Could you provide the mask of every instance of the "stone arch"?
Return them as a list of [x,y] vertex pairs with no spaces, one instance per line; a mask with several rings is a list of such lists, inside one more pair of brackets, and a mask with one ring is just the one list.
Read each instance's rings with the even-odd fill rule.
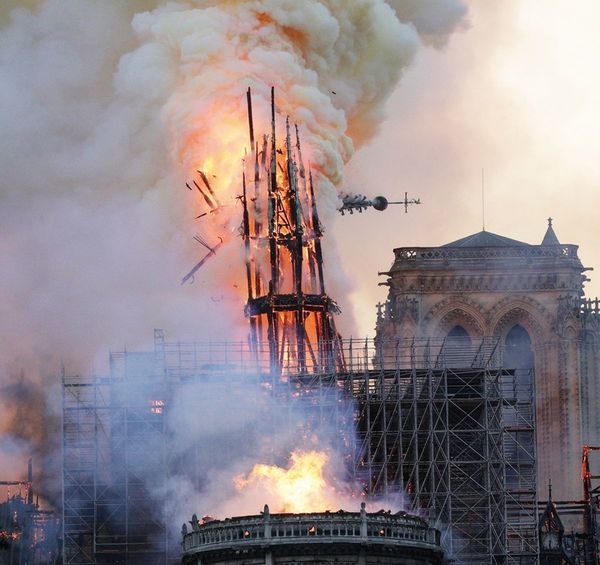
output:
[[446,336],[454,326],[460,326],[464,328],[471,338],[485,336],[485,318],[482,306],[473,300],[463,296],[454,296],[439,302],[431,308],[424,318],[423,328],[425,335],[438,336]]
[[534,346],[538,346],[547,341],[551,327],[551,319],[546,309],[536,301],[528,297],[506,297],[494,306],[490,313],[489,320],[492,335],[499,337],[504,342],[509,331],[516,325],[520,325],[526,330],[530,337]]
[[577,328],[576,328],[575,324],[571,323],[567,323],[562,330],[561,334],[564,339],[571,340],[575,340],[579,337],[579,333]]
[[466,332],[470,338],[483,336],[484,331],[481,323],[473,313],[462,307],[457,307],[446,313],[439,321],[437,325],[438,331],[437,333],[441,336],[446,336],[455,327],[462,327]]

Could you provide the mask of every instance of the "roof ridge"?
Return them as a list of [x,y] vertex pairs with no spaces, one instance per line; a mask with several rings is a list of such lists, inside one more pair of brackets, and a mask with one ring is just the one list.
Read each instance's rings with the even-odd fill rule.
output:
[[442,245],[442,247],[479,247],[502,246],[530,246],[530,244],[493,233],[493,232],[482,230],[482,231],[472,234],[446,244]]

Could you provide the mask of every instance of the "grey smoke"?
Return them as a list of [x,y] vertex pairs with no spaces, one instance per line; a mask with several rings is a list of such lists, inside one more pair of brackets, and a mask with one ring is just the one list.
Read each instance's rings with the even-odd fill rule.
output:
[[[94,364],[101,373],[107,349],[145,346],[151,327],[162,327],[178,338],[244,337],[240,292],[224,284],[239,270],[239,252],[233,247],[208,264],[191,286],[181,287],[177,283],[202,252],[191,241],[196,206],[184,189],[186,158],[178,159],[177,148],[190,125],[188,119],[220,95],[238,96],[246,84],[229,87],[219,80],[194,81],[194,73],[203,73],[202,42],[191,30],[190,18],[200,24],[214,17],[230,23],[241,13],[258,8],[292,27],[306,26],[303,11],[286,9],[295,2],[273,1],[227,2],[227,12],[219,12],[219,2],[48,0],[36,2],[8,2],[0,7],[0,247],[0,388],[29,387],[29,393],[0,399],[0,451],[12,462],[15,475],[23,472],[29,452],[36,451],[39,460],[57,461],[56,425],[61,410],[56,377],[63,361],[69,373],[88,373]],[[384,103],[406,66],[410,64],[421,41],[440,45],[464,17],[464,6],[452,0],[428,3],[435,10],[420,10],[413,1],[393,3],[402,23],[394,19],[389,6],[380,0],[361,2],[308,1],[306,15],[324,22],[324,30],[338,28],[340,41],[332,52],[314,36],[316,52],[305,53],[309,66],[286,75],[281,61],[297,64],[284,43],[280,54],[265,52],[256,65],[253,81],[258,96],[277,76],[307,80],[304,90],[279,84],[283,109],[304,125],[322,171],[323,201],[335,201],[334,185],[341,183],[341,165],[359,145],[373,136],[385,114]],[[358,55],[370,46],[361,38],[343,35],[380,21],[383,31],[369,34],[374,46],[361,69],[348,73],[342,53]],[[202,129],[197,149],[220,139],[216,133]],[[6,417],[9,402],[20,402],[21,418]],[[333,291],[344,286],[342,273],[332,275]],[[316,103],[335,120],[313,110]]]

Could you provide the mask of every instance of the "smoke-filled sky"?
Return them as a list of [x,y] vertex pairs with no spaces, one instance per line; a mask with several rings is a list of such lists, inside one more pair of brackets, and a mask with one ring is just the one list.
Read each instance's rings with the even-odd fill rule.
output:
[[[466,9],[460,0],[305,0],[194,0],[186,1],[14,0],[0,4],[0,230],[0,461],[14,469],[13,461],[33,452],[36,457],[56,453],[56,422],[59,416],[58,374],[63,364],[68,374],[104,371],[108,349],[149,347],[153,328],[164,328],[171,339],[244,339],[248,328],[243,316],[243,262],[239,237],[241,161],[247,141],[244,94],[249,85],[254,90],[257,132],[268,131],[268,97],[271,86],[276,87],[278,111],[300,126],[305,156],[310,160],[323,219],[327,225],[335,210],[343,168],[358,148],[373,137],[385,117],[385,103],[421,48],[441,48],[455,31],[464,26]],[[206,209],[201,197],[187,190],[185,183],[198,167],[209,174],[223,208],[199,222],[193,219]],[[328,286],[332,295],[343,300],[349,285],[334,254],[335,230],[326,241]],[[179,286],[180,279],[207,251],[191,238],[196,231],[212,246],[223,238],[225,246],[194,278],[194,284]],[[341,326],[352,327],[350,307]]]
[[[34,0],[3,4],[0,13],[0,99],[1,239],[0,320],[3,374],[47,376],[64,362],[67,372],[89,371],[93,361],[105,359],[108,349],[146,346],[154,327],[164,328],[172,339],[243,339],[248,329],[243,317],[243,262],[238,231],[241,215],[239,202],[241,163],[247,141],[244,91],[249,85],[254,89],[257,132],[269,131],[267,98],[272,84],[276,87],[278,109],[300,125],[305,155],[312,163],[325,224],[333,217],[344,165],[359,147],[374,136],[385,117],[385,103],[420,49],[441,48],[452,34],[465,25],[466,7],[458,0],[352,0],[312,0],[301,3],[284,0],[259,0],[167,2],[158,1]],[[224,209],[197,222],[193,219],[204,210],[201,197],[186,190],[185,183],[198,167],[209,173]],[[191,239],[195,232],[213,246],[222,237],[228,244],[194,278],[194,284],[181,287],[178,281],[207,251]],[[335,229],[326,241],[328,281],[331,294],[342,301],[348,287],[334,254]],[[341,326],[352,327],[351,308]]]
[[[599,172],[594,169],[600,116],[594,104],[600,97],[597,67],[599,6],[594,0],[579,0],[576,10],[567,0],[471,0],[354,0],[293,2],[282,0],[160,2],[156,0],[115,1],[97,0],[2,1],[0,11],[0,287],[1,454],[43,444],[46,427],[38,414],[56,413],[55,403],[22,383],[46,385],[64,362],[68,372],[87,371],[111,349],[146,346],[154,327],[163,327],[171,339],[243,336],[242,295],[235,285],[243,266],[237,249],[222,252],[195,277],[194,285],[179,286],[179,280],[204,253],[190,238],[200,228],[192,219],[200,211],[183,184],[195,158],[227,168],[215,155],[236,145],[229,121],[244,111],[242,93],[249,84],[255,89],[258,107],[272,83],[279,89],[281,107],[300,123],[322,184],[329,291],[345,310],[339,324],[344,335],[372,333],[375,303],[386,296],[376,274],[392,265],[392,247],[438,245],[481,229],[481,168],[486,170],[486,229],[535,244],[542,240],[548,215],[555,217],[555,229],[562,242],[579,244],[585,265],[600,266],[597,220]],[[345,161],[342,190],[400,198],[406,190],[424,202],[405,215],[398,209],[337,218],[330,212]],[[232,234],[236,221],[211,226]],[[253,5],[267,11],[269,17],[252,15]],[[37,421],[23,427],[28,413],[37,413]],[[229,60],[245,48],[253,56]],[[281,37],[273,35],[273,26],[285,30]],[[234,186],[223,187],[232,198]]]
[[[600,270],[600,171],[597,166],[600,149],[599,71],[600,37],[596,30],[600,20],[600,4],[594,0],[568,1],[507,0],[497,1],[469,1],[468,30],[453,35],[444,51],[421,50],[388,104],[388,118],[375,140],[355,155],[346,171],[347,184],[359,190],[396,197],[408,194],[421,197],[423,204],[410,210],[407,215],[398,209],[376,214],[339,218],[331,228],[338,235],[341,263],[356,280],[353,296],[359,335],[373,331],[373,304],[385,297],[385,287],[377,288],[377,271],[387,271],[393,260],[393,246],[436,246],[481,230],[481,169],[485,170],[485,226],[490,231],[533,244],[541,242],[549,216],[554,217],[554,227],[560,242],[578,244],[583,264]],[[591,272],[586,287],[589,298],[600,294],[600,273]]]

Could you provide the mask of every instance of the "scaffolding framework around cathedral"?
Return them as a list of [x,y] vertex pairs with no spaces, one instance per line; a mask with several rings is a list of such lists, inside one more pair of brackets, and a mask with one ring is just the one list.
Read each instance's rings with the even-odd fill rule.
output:
[[157,468],[153,481],[165,480],[171,464],[165,418],[174,390],[201,379],[220,379],[229,391],[250,380],[260,385],[256,389],[278,396],[290,411],[297,410],[309,415],[308,420],[333,422],[339,431],[339,449],[349,451],[349,474],[365,485],[365,493],[375,498],[407,492],[410,503],[426,512],[431,524],[442,529],[446,547],[452,556],[466,563],[534,563],[538,552],[535,456],[535,432],[533,379],[502,368],[502,352],[496,340],[486,338],[459,346],[437,339],[383,342],[345,340],[340,343],[347,370],[333,373],[313,367],[311,372],[297,373],[290,359],[282,377],[269,371],[269,351],[257,354],[245,344],[170,343],[159,330],[155,335],[155,351],[146,353],[121,352],[111,354],[111,369],[109,377],[63,377],[63,418],[65,563],[107,563],[116,554],[130,555],[132,564],[151,557],[162,563],[176,548],[170,547],[166,528],[145,485],[146,477],[139,476],[140,462]]

